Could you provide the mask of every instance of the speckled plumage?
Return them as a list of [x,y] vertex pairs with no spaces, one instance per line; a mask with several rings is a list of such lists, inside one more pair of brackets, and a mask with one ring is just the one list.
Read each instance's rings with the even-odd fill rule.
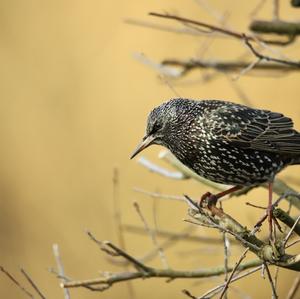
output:
[[206,100],[198,101],[180,98],[171,100],[152,110],[149,114],[145,140],[150,136],[151,140],[143,148],[153,144],[160,144],[167,148],[185,165],[201,176],[213,181],[224,184],[242,186],[259,184],[273,179],[275,175],[285,167],[294,164],[300,164],[300,134],[293,127],[293,123],[291,119],[281,114],[265,110],[260,110],[229,102],[216,100]]

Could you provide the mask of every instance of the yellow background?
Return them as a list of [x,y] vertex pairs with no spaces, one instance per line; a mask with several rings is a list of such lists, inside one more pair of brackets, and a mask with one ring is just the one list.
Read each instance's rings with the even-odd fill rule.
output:
[[[176,95],[171,89],[158,78],[157,73],[134,59],[132,53],[142,53],[157,62],[165,58],[183,58],[197,57],[206,38],[169,33],[126,24],[123,19],[132,18],[176,26],[177,24],[147,16],[149,11],[168,12],[212,23],[217,21],[194,1],[173,0],[157,1],[134,0],[128,1],[69,1],[65,0],[37,1],[11,1],[0,2],[0,139],[0,224],[1,264],[25,284],[18,267],[23,266],[48,298],[64,298],[57,280],[47,269],[56,265],[52,253],[52,243],[58,243],[67,275],[75,279],[96,278],[101,270],[121,271],[119,267],[110,264],[102,253],[85,235],[85,229],[89,229],[100,239],[108,239],[117,243],[116,227],[113,216],[112,199],[112,176],[114,167],[119,168],[121,210],[124,223],[142,225],[131,204],[137,200],[152,227],[152,200],[133,191],[133,187],[173,194],[187,193],[196,197],[208,189],[192,181],[176,182],[151,173],[128,158],[143,134],[147,114],[155,106]],[[285,113],[294,119],[296,126],[300,130],[299,89],[299,74],[295,73],[282,77],[242,76],[238,82],[255,106]],[[203,244],[182,243],[166,252],[170,266],[178,269],[194,269],[222,264],[222,248]],[[168,284],[161,280],[134,281],[133,286],[137,298],[182,298],[181,290],[185,288],[197,295],[222,282],[220,278],[203,281],[177,280]],[[215,80],[203,83],[199,71],[172,85],[181,96],[193,98],[217,98],[241,102],[226,76],[218,75]],[[259,1],[227,1],[209,1],[219,12],[228,12],[230,26],[242,32],[247,30],[250,12]],[[177,202],[159,201],[158,228],[179,231],[186,226],[182,220],[186,215],[186,205]],[[215,39],[204,58],[234,59],[247,51],[242,42],[228,39]],[[256,298],[270,297],[270,286],[258,273],[233,285]],[[224,208],[244,223],[255,223],[261,212],[245,206],[245,197],[225,202]],[[129,298],[126,282],[100,294],[81,289],[71,290],[72,298]],[[137,256],[142,255],[153,247],[149,238],[125,233],[128,251]],[[24,298],[24,295],[0,272],[0,298]],[[282,297],[289,288],[296,273],[279,270],[279,293]],[[249,193],[247,200],[264,205],[267,199],[265,189]],[[290,8],[287,2],[281,9],[281,15],[287,19],[299,19],[299,11]],[[271,19],[271,1],[267,1],[258,17]],[[281,177],[286,180],[291,176],[299,177],[299,166],[281,173]],[[157,161],[158,147],[153,147],[143,154],[153,161]],[[299,46],[295,43],[293,51],[280,49],[296,59]],[[233,247],[231,263],[235,262],[241,251]],[[211,234],[208,229],[200,229],[201,236]],[[236,292],[232,292],[230,298],[239,298]],[[161,266],[157,258],[151,265]]]

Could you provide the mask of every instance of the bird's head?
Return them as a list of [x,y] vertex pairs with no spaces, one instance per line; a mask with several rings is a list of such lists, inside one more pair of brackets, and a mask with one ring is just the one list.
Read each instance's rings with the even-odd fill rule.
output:
[[148,117],[146,131],[145,135],[141,142],[132,154],[131,159],[143,150],[153,144],[157,144],[162,145],[168,147],[170,138],[172,138],[174,131],[174,127],[178,133],[180,129],[182,110],[183,106],[186,105],[189,100],[179,99],[174,99],[162,104],[151,111]]

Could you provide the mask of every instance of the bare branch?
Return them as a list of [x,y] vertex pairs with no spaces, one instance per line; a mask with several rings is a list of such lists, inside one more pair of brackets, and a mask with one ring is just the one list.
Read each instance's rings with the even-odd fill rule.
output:
[[168,264],[166,258],[162,249],[159,245],[157,241],[155,233],[149,226],[143,214],[142,213],[140,208],[137,202],[134,202],[133,204],[135,209],[141,220],[144,225],[145,230],[150,237],[155,248],[159,256],[163,266],[165,267],[163,268],[168,268]]
[[[167,14],[163,14],[154,12],[150,12],[149,15],[152,16],[169,19],[179,21],[177,22],[181,22],[184,24],[190,24],[205,28],[211,30],[211,33],[216,32],[218,32],[228,36],[230,36],[237,39],[243,39],[245,35],[244,33],[239,32],[227,29],[214,25],[209,24],[202,22],[186,18],[180,17],[176,15]],[[291,40],[286,41],[270,40],[265,40],[261,38],[257,37],[255,38],[252,36],[248,35],[246,36],[249,40],[254,41],[257,39],[261,41],[269,44],[280,45],[286,45],[291,43]]]
[[233,269],[227,281],[226,282],[222,292],[220,296],[220,299],[222,299],[225,294],[227,290],[229,285],[233,278],[233,276],[235,273],[238,267],[242,261],[246,256],[246,255],[249,250],[249,248],[246,248],[246,249],[241,256]]
[[300,23],[296,23],[283,21],[275,20],[277,21],[270,21],[254,20],[250,25],[250,30],[251,30],[257,33],[271,34],[286,35],[290,36],[292,38],[300,34]]
[[244,40],[246,44],[254,55],[261,60],[269,61],[291,66],[291,67],[300,68],[300,62],[296,61],[295,61],[280,59],[264,55],[260,53],[255,49],[251,43],[249,38],[245,35],[244,36]]
[[290,289],[286,298],[287,299],[293,299],[297,292],[299,288],[300,284],[300,275],[298,275],[293,282],[293,283]]
[[148,169],[152,172],[159,174],[168,178],[179,180],[186,179],[187,177],[181,172],[173,172],[159,166],[151,162],[147,159],[142,156],[137,159],[137,162]]
[[[117,226],[117,230],[118,242],[121,248],[124,250],[126,249],[125,239],[124,239],[122,222],[121,207],[120,199],[119,194],[119,170],[115,167],[113,171],[113,176],[112,180],[113,184],[113,205],[115,222]],[[130,297],[135,297],[133,288],[130,282],[128,282],[127,286]]]
[[[169,279],[184,278],[189,279],[193,278],[197,278],[210,277],[222,274],[225,272],[224,266],[219,266],[219,267],[207,269],[202,269],[191,271],[187,271],[168,269],[162,269],[148,268],[148,272],[139,271],[137,272],[133,272],[115,273],[108,277],[91,279],[92,280],[74,281],[66,282],[61,286],[68,288],[77,287],[106,284],[111,285],[118,282],[136,279],[143,278],[151,278],[149,277],[158,278],[171,278]],[[261,260],[252,260],[242,264],[238,267],[238,271],[240,271],[255,267],[262,264]],[[227,271],[232,271],[233,267],[229,267]]]
[[21,267],[20,271],[24,276],[33,288],[36,291],[40,298],[45,299],[47,298],[42,294],[42,293],[38,287],[31,278],[26,271],[22,268]]
[[287,242],[289,239],[294,230],[298,223],[300,219],[300,215],[299,215],[291,228],[289,232],[286,236],[283,241],[283,247],[285,247]]
[[29,297],[32,298],[34,298],[34,296],[24,287],[7,271],[4,267],[0,266],[0,271],[4,273],[19,289]]
[[148,191],[138,188],[137,188],[132,189],[136,192],[146,195],[153,198],[157,198],[170,200],[183,201],[185,202],[185,197],[183,196],[174,195],[170,195],[154,192]]
[[[224,250],[224,266],[225,270],[224,281],[226,284],[228,280],[228,262],[229,256],[229,245],[230,243],[226,233],[224,231],[222,235],[223,236]],[[227,295],[224,291],[223,297],[224,295],[224,299],[227,299]],[[231,274],[235,272],[235,269],[232,270]]]
[[300,224],[296,223],[298,222],[281,209],[279,208],[278,208],[273,211],[273,215],[278,219],[289,227],[292,228],[291,231],[291,232],[294,231],[299,237],[300,235]]
[[241,39],[243,38],[243,34],[242,33],[227,29],[226,29],[213,25],[198,21],[193,20],[186,18],[180,17],[175,15],[167,14],[163,14],[154,12],[150,12],[149,15],[152,16],[169,19],[175,20],[184,23],[191,24],[205,28],[210,30],[213,32],[218,32],[223,34],[228,35],[235,38]]
[[257,14],[262,8],[266,2],[266,0],[262,0],[259,2],[258,3],[251,12],[250,14],[250,18],[254,18]]
[[[265,63],[261,63],[248,61],[239,60],[231,61],[212,60],[194,59],[184,60],[170,59],[166,59],[162,61],[162,65],[168,66],[179,67],[181,68],[180,73],[181,76],[185,75],[189,72],[195,69],[213,69],[220,72],[230,72],[243,71],[244,75],[250,71],[250,66],[255,63],[254,71],[274,71],[281,72],[285,73],[295,71],[300,71],[296,68],[288,65],[269,62]],[[252,66],[251,70],[254,68]],[[260,58],[257,59],[261,60]]]
[[273,20],[275,21],[279,20],[279,0],[273,0]]
[[162,31],[164,31],[179,34],[189,35],[196,36],[200,36],[204,34],[200,32],[199,31],[194,29],[195,28],[190,28],[186,27],[178,28],[171,26],[167,26],[161,25],[151,22],[147,22],[147,21],[129,18],[125,18],[127,19],[124,19],[124,22],[130,25],[134,25]]
[[[170,231],[162,230],[161,229],[156,231],[157,235],[161,237],[181,239],[184,239],[184,241],[195,242],[200,243],[198,242],[202,242],[206,244],[221,244],[222,241],[218,238],[201,236],[192,235],[188,235],[191,233],[189,231],[185,233],[178,233]],[[127,231],[140,234],[144,234],[145,233],[143,228],[136,226],[126,224],[128,225],[124,225],[124,227]],[[238,244],[235,242],[233,242],[233,244]],[[194,226],[189,227],[190,228]]]
[[[226,283],[224,283],[206,292],[199,297],[197,297],[197,299],[201,299],[210,298],[207,296],[213,296],[222,291]],[[261,266],[259,266],[251,270],[241,274],[233,277],[231,281],[231,283],[243,278],[256,272],[260,270],[261,268]],[[238,271],[238,268],[237,269]]]
[[[64,269],[62,261],[60,256],[58,244],[53,244],[52,246],[54,258],[55,258],[58,272],[58,274],[60,277],[60,282],[63,283],[67,281],[65,277]],[[68,289],[64,289],[64,295],[65,299],[71,299],[70,294]]]
[[264,263],[264,265],[267,275],[268,278],[271,286],[272,292],[272,299],[278,299],[278,295],[277,295],[274,283],[272,278],[271,275],[269,268],[267,264],[268,263]]

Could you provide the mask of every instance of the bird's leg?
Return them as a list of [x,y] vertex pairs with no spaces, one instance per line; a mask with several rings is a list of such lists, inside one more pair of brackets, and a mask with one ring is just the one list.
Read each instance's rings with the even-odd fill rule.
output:
[[279,231],[283,232],[277,220],[273,215],[273,211],[274,207],[272,202],[273,188],[273,181],[272,181],[268,183],[268,206],[266,210],[265,215],[258,221],[254,227],[256,232],[261,226],[266,219],[268,219],[269,227],[269,235],[271,242],[273,239],[273,222],[274,220],[274,224],[278,227]]
[[273,181],[272,181],[268,183],[268,202],[267,213],[268,217],[269,227],[270,240],[273,240],[273,222],[272,224],[273,216],[273,208],[272,204],[273,186]]
[[210,207],[216,206],[218,199],[236,191],[241,189],[243,187],[239,186],[235,186],[223,191],[216,194],[213,194],[209,192],[206,192],[201,198],[199,204],[201,207],[205,206],[210,209],[212,208]]

